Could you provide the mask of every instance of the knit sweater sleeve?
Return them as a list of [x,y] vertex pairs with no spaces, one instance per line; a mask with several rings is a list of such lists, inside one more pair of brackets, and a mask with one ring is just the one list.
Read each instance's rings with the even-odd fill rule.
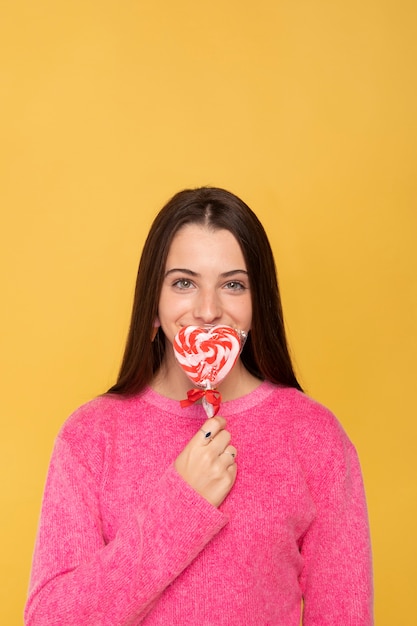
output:
[[103,535],[97,481],[89,465],[75,453],[70,441],[61,436],[57,439],[48,474],[33,562],[29,594],[25,612],[26,626],[46,626],[127,625],[138,624],[142,621],[166,588],[190,563],[227,522],[227,517],[196,493],[178,474],[172,465],[164,472],[148,501],[120,527],[114,539],[107,543]]
[[[372,571],[368,518],[362,476],[356,450],[337,421],[328,413],[328,420],[304,441],[309,450],[309,467],[305,469],[316,510],[314,520],[303,539],[301,550],[304,566],[300,581],[303,591],[304,604],[303,621],[304,626],[333,626],[338,623],[347,626],[373,626],[373,604]],[[313,453],[314,449],[321,450],[320,456]]]

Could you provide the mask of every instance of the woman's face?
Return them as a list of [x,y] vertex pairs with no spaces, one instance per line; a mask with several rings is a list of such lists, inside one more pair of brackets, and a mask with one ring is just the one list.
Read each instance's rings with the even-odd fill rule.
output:
[[158,314],[161,327],[168,341],[172,343],[177,332],[183,326],[191,325],[209,327],[220,324],[227,325],[239,330],[249,331],[252,317],[252,309],[250,288],[246,265],[239,245],[232,233],[226,230],[213,230],[203,226],[194,224],[185,226],[178,231],[173,240],[168,254],[159,304]]

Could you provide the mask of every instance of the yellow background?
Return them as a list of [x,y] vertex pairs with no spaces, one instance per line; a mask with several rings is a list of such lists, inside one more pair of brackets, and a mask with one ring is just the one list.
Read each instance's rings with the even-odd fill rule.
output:
[[416,2],[401,0],[238,0],[203,2],[192,0],[70,0],[14,0],[0,3],[0,91],[1,323],[1,536],[0,623],[13,626],[21,623],[42,490],[54,437],[63,421],[79,404],[104,391],[115,379],[126,334],[140,249],[152,218],[165,201],[180,188],[205,184],[224,186],[241,196],[258,214],[269,233],[276,255],[289,334],[300,377],[308,392],[335,412],[359,450],[367,491],[373,539],[377,625],[413,624],[414,614],[417,515],[415,374],[417,289],[416,216]]

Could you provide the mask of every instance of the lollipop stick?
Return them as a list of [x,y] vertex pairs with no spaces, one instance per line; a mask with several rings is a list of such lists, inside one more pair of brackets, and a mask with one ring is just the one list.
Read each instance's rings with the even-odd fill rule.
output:
[[221,396],[220,392],[215,389],[211,388],[210,382],[207,382],[206,388],[202,397],[202,405],[206,413],[208,418],[214,417],[218,412],[220,407],[221,401]]
[[202,404],[204,409],[206,413],[208,418],[212,418],[214,415],[214,409],[213,405],[208,402],[205,396],[202,399]]
[[[215,407],[208,401],[206,393],[205,393],[203,397],[202,398],[202,405],[206,413],[208,418],[212,418],[213,417],[215,413],[214,414]],[[206,387],[206,392],[211,388],[210,383],[208,383]]]

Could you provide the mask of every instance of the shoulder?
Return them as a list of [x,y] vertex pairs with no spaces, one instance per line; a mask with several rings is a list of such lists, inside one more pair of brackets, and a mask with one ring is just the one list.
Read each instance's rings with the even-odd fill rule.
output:
[[141,394],[130,397],[126,397],[115,394],[104,394],[89,401],[77,408],[66,420],[60,430],[58,438],[68,441],[69,443],[77,441],[91,442],[91,441],[105,438],[115,432],[115,429],[122,431],[129,426],[133,419],[137,419],[138,414],[142,414],[141,405]]
[[111,416],[117,409],[119,399],[117,396],[103,395],[95,398],[85,403],[73,411],[73,412],[66,420],[60,430],[59,436],[65,438],[71,437],[77,433],[81,435],[86,432],[90,432],[97,428],[102,428],[111,418]]
[[352,457],[356,456],[356,451],[340,421],[330,409],[304,393],[292,388],[274,386],[267,400],[270,407],[270,415],[274,415],[280,426],[285,432],[287,439],[292,445],[302,463],[306,468],[307,473],[314,468],[318,470],[343,469]]
[[312,433],[322,428],[326,429],[335,429],[340,432],[341,426],[338,420],[331,410],[322,404],[306,394],[294,388],[280,386],[269,383],[264,383],[268,391],[263,403],[263,408],[268,407],[269,411],[275,414],[279,414],[284,422],[288,421],[295,430],[307,431]]
[[89,469],[91,473],[99,473],[106,459],[111,458],[115,445],[119,444],[123,447],[129,440],[132,427],[142,413],[140,396],[135,396],[128,398],[114,394],[107,394],[97,397],[80,406],[66,419],[57,436],[54,447],[53,462],[80,466]]
[[332,410],[306,394],[295,389],[284,388],[278,396],[280,404],[285,412],[287,412],[294,430],[298,435],[303,437],[312,441],[323,438],[345,438],[346,434],[340,422]]

